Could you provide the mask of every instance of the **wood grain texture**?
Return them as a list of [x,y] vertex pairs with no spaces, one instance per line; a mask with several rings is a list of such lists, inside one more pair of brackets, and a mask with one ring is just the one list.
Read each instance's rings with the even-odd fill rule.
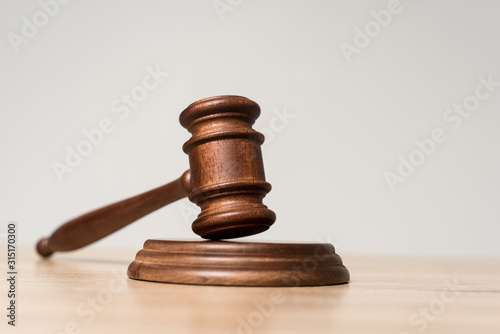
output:
[[264,169],[260,147],[264,140],[264,136],[251,128],[260,113],[260,107],[254,102],[244,97],[236,96],[217,96],[197,101],[187,107],[180,115],[180,123],[194,135],[183,147],[184,151],[189,154],[191,170],[184,173],[182,177],[168,184],[125,200],[101,208],[78,217],[62,225],[48,238],[44,238],[37,243],[37,252],[46,258],[56,251],[68,251],[77,249],[101,239],[146,215],[172,202],[187,196],[201,208],[201,212],[192,226],[194,232],[206,239],[225,239],[241,237],[260,233],[268,229],[276,221],[276,215],[263,204],[262,200],[271,189],[271,185],[265,181]]
[[142,250],[138,252],[135,259],[128,268],[129,277],[140,280],[159,282],[210,285],[253,286],[313,286],[337,284],[349,282],[349,273],[342,263],[341,259],[335,252],[333,245],[326,243],[273,243],[249,242],[195,241],[150,239],[146,241]]
[[[127,279],[126,269],[137,250],[107,251],[89,248],[76,252],[59,254],[56,259],[42,260],[30,249],[24,249],[18,256],[19,279],[18,286],[18,327],[12,328],[4,323],[0,324],[2,333],[82,333],[169,333],[184,334],[201,333],[212,334],[241,333],[264,334],[330,334],[334,333],[353,334],[365,333],[376,334],[395,333],[424,334],[499,334],[500,327],[500,259],[454,259],[363,257],[342,256],[351,273],[351,283],[347,285],[291,288],[229,287],[151,283]],[[1,279],[0,290],[6,291],[6,280]],[[431,309],[429,320],[419,314]],[[4,268],[5,261],[3,257],[1,263]],[[440,308],[440,300],[445,307]]]
[[251,127],[260,114],[260,108],[257,103],[241,96],[217,96],[200,100],[190,105],[180,115],[180,122],[193,136],[184,144],[183,149],[189,156],[193,190],[189,195],[189,199],[200,207],[202,211],[192,225],[193,231],[204,238],[211,239],[226,239],[242,237],[260,233],[268,229],[276,221],[276,214],[263,204],[263,199],[271,189],[271,185],[265,180],[265,176],[261,148],[265,137]]
[[69,221],[58,228],[49,238],[45,238],[39,241],[36,248],[39,254],[46,257],[57,251],[57,252],[74,250],[83,247],[103,238],[154,211],[168,204],[183,198],[187,196],[191,190],[190,179],[190,171],[186,171],[181,177],[174,181],[162,186],[149,191],[90,212]]

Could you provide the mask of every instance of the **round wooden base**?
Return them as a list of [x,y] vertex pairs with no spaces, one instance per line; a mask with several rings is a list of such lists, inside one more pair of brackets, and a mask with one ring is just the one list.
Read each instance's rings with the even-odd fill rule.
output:
[[146,241],[142,250],[137,253],[136,258],[130,265],[128,269],[128,276],[133,279],[157,282],[212,285],[247,286],[273,286],[277,287],[296,286],[314,286],[347,283],[350,277],[347,268],[343,266],[341,258],[336,254],[333,245],[326,243],[268,243],[246,242],[206,241],[191,241],[151,239]]

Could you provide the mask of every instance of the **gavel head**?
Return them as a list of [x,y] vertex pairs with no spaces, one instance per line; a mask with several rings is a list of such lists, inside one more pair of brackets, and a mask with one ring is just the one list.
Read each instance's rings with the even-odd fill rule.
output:
[[261,112],[258,104],[244,97],[236,96],[217,96],[200,100],[189,105],[180,115],[180,122],[193,136],[184,144],[183,149],[189,156],[192,191],[189,195],[189,199],[201,208],[201,212],[193,223],[192,228],[195,233],[206,239],[224,239],[242,237],[259,233],[268,229],[276,221],[276,215],[263,204],[262,200],[271,189],[271,185],[265,181],[265,177],[261,149],[265,136],[251,128]]

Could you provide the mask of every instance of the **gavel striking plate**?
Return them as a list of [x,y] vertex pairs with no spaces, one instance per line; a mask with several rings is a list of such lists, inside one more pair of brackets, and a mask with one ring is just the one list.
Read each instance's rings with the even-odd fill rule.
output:
[[263,204],[263,199],[271,189],[271,185],[266,182],[261,150],[264,136],[251,127],[260,114],[260,108],[257,103],[241,96],[217,96],[200,100],[188,106],[180,115],[180,123],[193,135],[182,147],[189,157],[190,169],[175,181],[147,192],[88,213],[74,219],[61,226],[48,238],[42,239],[37,245],[37,252],[45,258],[54,252],[78,249],[102,238],[162,207],[186,196],[202,209],[192,226],[193,231],[206,240],[195,241],[156,239],[147,240],[128,269],[128,276],[133,279],[158,282],[175,283],[244,286],[308,286],[338,284],[349,282],[349,273],[330,243],[277,243],[222,241],[256,234],[266,231],[276,220],[276,214]]

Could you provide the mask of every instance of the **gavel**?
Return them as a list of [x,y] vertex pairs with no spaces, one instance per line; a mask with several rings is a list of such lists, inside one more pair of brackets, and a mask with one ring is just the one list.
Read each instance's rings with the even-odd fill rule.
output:
[[[262,286],[324,285],[344,283],[349,280],[349,274],[332,244],[230,242],[221,240],[250,236],[267,230],[276,220],[276,214],[263,204],[263,199],[272,188],[265,178],[261,147],[265,136],[251,128],[261,111],[259,105],[252,100],[239,96],[215,96],[192,103],[180,114],[179,121],[193,136],[183,145],[184,152],[188,154],[190,169],[175,181],[141,194],[85,214],[62,225],[50,237],[39,240],[36,249],[41,256],[48,257],[55,252],[75,250],[101,239],[165,205],[186,197],[199,206],[202,210],[192,225],[193,231],[208,241],[197,241],[147,240],[128,269],[129,278],[160,282],[199,284]],[[312,261],[316,264],[315,270],[296,270],[301,266]]]
[[190,169],[175,181],[128,199],[109,205],[76,218],[59,227],[50,237],[40,240],[37,246],[37,252],[46,258],[54,252],[75,250],[101,239],[158,209],[187,196],[201,208],[201,212],[192,225],[193,232],[207,239],[229,239],[253,235],[267,230],[276,220],[276,215],[261,202],[271,189],[271,185],[265,181],[264,169],[261,148],[265,136],[251,128],[261,112],[258,104],[246,98],[238,96],[219,96],[200,100],[188,106],[180,115],[180,122],[193,136],[184,144],[183,149],[189,156]]

